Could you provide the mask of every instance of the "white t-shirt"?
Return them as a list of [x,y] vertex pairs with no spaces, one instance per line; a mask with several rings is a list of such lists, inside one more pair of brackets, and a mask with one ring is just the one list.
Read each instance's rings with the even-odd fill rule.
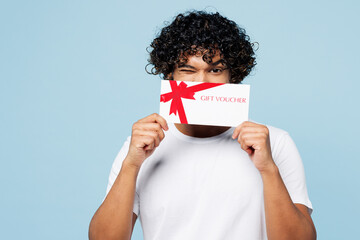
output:
[[[267,239],[266,232],[263,192],[263,184],[260,174],[246,152],[242,150],[239,143],[231,138],[234,127],[219,135],[207,138],[198,138],[187,136],[178,131],[174,125],[169,124],[169,131],[165,132],[165,138],[151,156],[143,162],[137,178],[135,200],[133,210],[140,220],[145,240],[197,240],[201,239],[214,240],[224,239],[263,240]],[[312,211],[312,205],[308,197],[303,166],[298,150],[288,133],[278,128],[269,127],[272,155],[293,202],[304,204]],[[113,164],[107,189],[108,193],[118,174],[129,147],[130,136],[118,154]]]

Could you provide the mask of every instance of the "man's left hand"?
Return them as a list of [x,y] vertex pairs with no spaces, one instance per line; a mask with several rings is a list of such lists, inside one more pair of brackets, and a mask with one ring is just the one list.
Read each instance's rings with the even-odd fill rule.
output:
[[264,125],[259,124],[247,121],[245,121],[236,128],[233,133],[232,138],[237,140],[240,144],[242,149],[248,153],[250,158],[253,162],[255,166],[261,173],[266,172],[273,169],[275,165],[272,157],[270,144],[269,133],[268,128]]

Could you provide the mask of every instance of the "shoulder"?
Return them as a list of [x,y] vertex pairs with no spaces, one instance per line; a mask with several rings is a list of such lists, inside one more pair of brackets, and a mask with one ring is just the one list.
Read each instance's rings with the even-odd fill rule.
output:
[[269,131],[269,136],[270,140],[272,143],[276,143],[281,141],[285,138],[289,136],[289,133],[285,130],[280,128],[265,124]]
[[266,125],[269,130],[269,137],[270,141],[271,149],[274,159],[279,159],[281,155],[289,153],[287,152],[292,152],[297,151],[296,148],[295,144],[287,131],[283,130],[283,129],[268,125]]

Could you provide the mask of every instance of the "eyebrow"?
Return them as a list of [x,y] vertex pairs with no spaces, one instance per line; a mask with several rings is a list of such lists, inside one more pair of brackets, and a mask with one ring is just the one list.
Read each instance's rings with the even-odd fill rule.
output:
[[181,64],[177,67],[180,68],[187,68],[196,69],[196,68],[190,65],[185,64]]
[[225,61],[222,59],[219,60],[215,62],[210,64],[210,65],[215,66],[219,64],[223,64]]
[[[180,64],[179,63],[178,68],[184,68],[182,67],[187,68],[196,69],[195,67],[187,64]],[[210,63],[211,66],[215,66],[219,64],[223,64],[224,62],[224,60],[222,59],[219,60],[213,63]]]

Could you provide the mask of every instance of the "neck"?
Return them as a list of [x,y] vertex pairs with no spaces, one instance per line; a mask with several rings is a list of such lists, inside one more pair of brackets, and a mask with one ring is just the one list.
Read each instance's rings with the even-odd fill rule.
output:
[[230,128],[230,127],[209,126],[205,125],[198,125],[180,124],[175,124],[175,126],[178,130],[184,134],[189,136],[202,138],[211,137],[218,135],[224,132]]

